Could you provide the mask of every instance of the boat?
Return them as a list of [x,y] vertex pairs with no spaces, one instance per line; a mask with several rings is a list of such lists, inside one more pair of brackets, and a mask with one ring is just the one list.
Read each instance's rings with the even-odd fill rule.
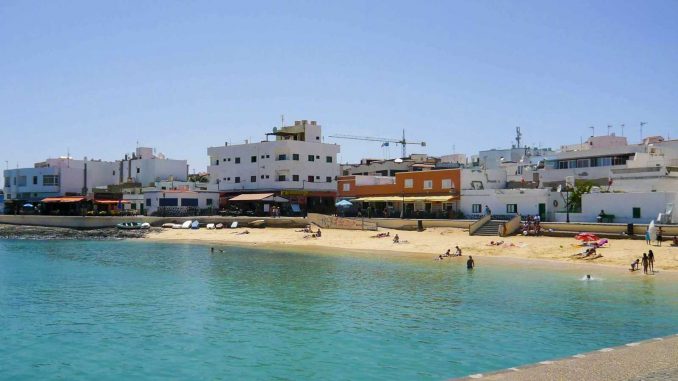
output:
[[199,222],[200,221],[196,220],[192,222],[190,226],[191,229],[199,229]]
[[174,228],[175,223],[164,223],[163,225],[162,223],[162,228]]
[[215,229],[215,224],[213,223],[208,223],[206,226],[207,229],[210,230]]
[[144,229],[151,228],[149,224],[147,228],[143,226],[145,225],[139,222],[124,222],[116,225],[118,229],[130,230],[135,229]]
[[141,224],[141,229],[150,229],[151,226],[150,223],[145,222]]
[[215,226],[216,229],[223,229],[224,225],[221,223],[217,223]]
[[181,224],[181,228],[184,229],[189,229],[191,226],[192,222],[193,221],[189,220],[187,221],[186,221]]
[[261,228],[265,227],[265,220],[255,220],[251,222],[250,222],[249,226],[255,228]]

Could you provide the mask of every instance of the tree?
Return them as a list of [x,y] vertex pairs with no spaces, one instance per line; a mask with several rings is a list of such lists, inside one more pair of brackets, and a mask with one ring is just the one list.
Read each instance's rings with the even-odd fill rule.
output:
[[589,193],[594,185],[592,181],[584,180],[586,181],[576,182],[574,189],[570,192],[569,201],[568,199],[569,211],[572,212],[581,211],[582,205],[582,195]]

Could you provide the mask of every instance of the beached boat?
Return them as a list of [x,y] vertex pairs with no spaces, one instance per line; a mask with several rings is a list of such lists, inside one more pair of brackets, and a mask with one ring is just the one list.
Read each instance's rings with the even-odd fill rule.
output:
[[134,222],[124,222],[116,225],[117,228],[120,229],[130,230],[135,229],[146,229],[150,228],[150,224],[146,223]]
[[196,220],[192,222],[190,228],[193,229],[199,229],[199,222],[200,221]]
[[224,225],[221,223],[217,223],[215,226],[216,229],[223,229]]
[[190,229],[192,222],[193,221],[190,220],[186,221],[181,224],[181,228],[184,229]]

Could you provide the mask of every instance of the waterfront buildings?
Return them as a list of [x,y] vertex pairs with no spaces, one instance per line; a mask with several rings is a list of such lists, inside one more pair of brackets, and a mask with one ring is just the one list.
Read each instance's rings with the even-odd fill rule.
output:
[[254,143],[247,141],[243,144],[228,144],[208,148],[207,152],[210,162],[208,168],[210,180],[210,189],[222,193],[222,206],[231,198],[241,194],[252,193],[273,193],[290,201],[290,205],[293,210],[303,210],[323,212],[333,212],[339,172],[337,157],[340,150],[340,145],[322,143],[322,127],[314,121],[295,121],[294,125],[277,128],[266,134],[266,140]]
[[431,170],[395,173],[395,176],[376,176],[354,175],[340,177],[338,183],[338,198],[349,200],[353,203],[362,203],[365,208],[369,208],[368,214],[380,217],[427,217],[450,218],[457,216],[459,204],[460,169],[446,169],[442,170]]

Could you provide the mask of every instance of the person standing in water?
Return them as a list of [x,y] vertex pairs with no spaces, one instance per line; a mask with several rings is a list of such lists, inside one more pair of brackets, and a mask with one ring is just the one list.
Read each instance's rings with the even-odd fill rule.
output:
[[649,250],[648,253],[648,264],[650,269],[654,274],[654,266],[653,268],[654,262],[654,255],[652,250]]
[[473,256],[469,256],[469,259],[467,261],[467,269],[473,269],[474,267],[474,261],[472,257]]
[[649,259],[648,258],[647,253],[644,253],[642,258],[642,262],[643,270],[644,274],[647,274],[648,272]]

